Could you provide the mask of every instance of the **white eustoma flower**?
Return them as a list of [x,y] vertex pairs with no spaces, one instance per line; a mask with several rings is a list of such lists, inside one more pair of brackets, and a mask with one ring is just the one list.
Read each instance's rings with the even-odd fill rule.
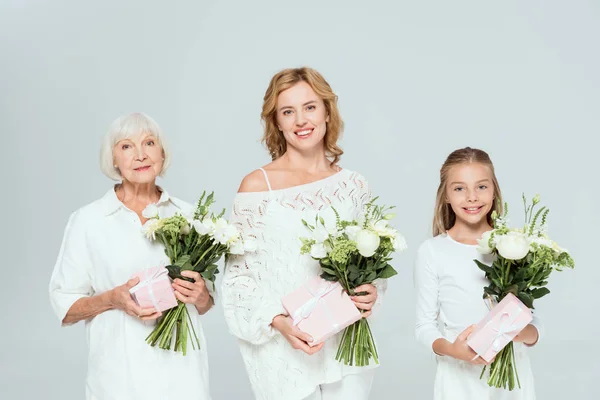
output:
[[527,237],[522,233],[513,231],[503,235],[495,235],[496,247],[500,255],[506,259],[513,260],[519,260],[525,257],[529,253],[530,243]]
[[220,218],[215,222],[215,227],[214,236],[215,240],[222,244],[227,244],[239,237],[239,233],[237,229],[233,226],[228,223],[225,219]]
[[400,252],[405,250],[408,248],[407,243],[403,235],[397,233],[395,237],[393,237],[392,242],[393,247],[395,251]]
[[203,235],[211,234],[214,230],[214,222],[209,218],[207,218],[203,221],[197,220],[193,220],[192,224],[194,228],[198,234]]
[[159,216],[159,211],[157,205],[153,203],[150,203],[142,212],[142,216],[147,219],[151,219],[160,217]]
[[[553,248],[553,244],[552,240],[542,236],[534,236],[530,238],[530,244],[536,243],[538,246],[542,246],[547,247],[552,249]],[[531,245],[530,250],[532,251],[535,249]]]
[[381,237],[388,237],[393,238],[396,234],[396,230],[388,226],[388,222],[386,219],[378,221],[373,225],[372,230],[376,233]]
[[317,243],[321,243],[325,241],[325,240],[329,238],[329,233],[327,229],[323,226],[319,224],[319,226],[318,224],[313,232],[313,237]]
[[493,250],[493,248],[489,246],[489,240],[494,230],[491,230],[484,233],[483,232],[482,238],[477,240],[478,244],[478,245],[477,249],[479,253],[484,254],[491,254]]
[[358,232],[356,236],[356,242],[357,248],[360,254],[365,257],[371,257],[375,252],[378,248],[380,244],[380,237],[374,232],[365,229]]
[[310,254],[313,258],[317,258],[318,259],[323,258],[327,256],[327,253],[325,247],[323,243],[316,243],[311,246]]
[[233,241],[230,245],[229,249],[229,253],[236,255],[243,255],[245,251],[244,247],[244,243],[240,240],[236,240],[238,241]]
[[345,228],[345,232],[348,237],[351,241],[355,241],[356,239],[356,235],[362,230],[361,227],[360,227],[356,225],[350,225]]
[[564,253],[568,253],[568,250],[564,248],[561,248],[556,242],[552,242],[552,246],[551,246],[554,251],[558,254]]
[[156,232],[162,225],[161,221],[157,219],[148,219],[148,221],[144,224],[142,229],[145,236],[149,239],[155,240],[156,238]]

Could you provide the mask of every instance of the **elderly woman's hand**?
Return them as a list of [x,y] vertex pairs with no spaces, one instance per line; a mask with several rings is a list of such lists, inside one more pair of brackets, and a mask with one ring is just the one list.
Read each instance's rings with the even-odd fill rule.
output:
[[110,291],[110,302],[113,307],[124,311],[129,315],[145,320],[151,320],[159,318],[163,313],[158,312],[153,308],[149,308],[143,309],[134,301],[129,291],[132,288],[140,282],[139,276],[131,279],[123,285],[118,286]]
[[202,315],[208,311],[213,306],[213,298],[209,293],[204,280],[198,272],[192,271],[181,271],[182,276],[194,279],[195,283],[180,279],[175,279],[173,282],[173,287],[175,290],[175,296],[182,302],[188,304],[194,304],[199,314]]

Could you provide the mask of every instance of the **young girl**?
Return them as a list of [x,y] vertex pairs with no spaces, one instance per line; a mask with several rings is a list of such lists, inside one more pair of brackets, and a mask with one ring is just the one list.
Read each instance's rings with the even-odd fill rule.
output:
[[[308,234],[301,220],[314,221],[316,214],[333,213],[332,207],[339,211],[344,219],[358,217],[358,213],[370,198],[367,182],[361,175],[337,166],[342,150],[336,145],[343,125],[337,106],[337,97],[320,74],[309,68],[283,70],[273,77],[264,98],[262,117],[265,124],[264,141],[274,161],[244,177],[234,203],[231,220],[241,231],[244,239],[255,239],[257,251],[228,258],[222,282],[222,299],[229,330],[237,337],[255,397],[260,400],[367,400],[375,367],[347,367],[335,360],[341,333],[321,344],[310,347],[311,338],[296,327],[281,305],[281,298],[320,274],[319,263],[307,255],[301,255],[299,238]],[[378,297],[378,289],[371,284],[359,286],[356,290],[368,294],[353,297],[356,306],[368,317]]]
[[437,355],[437,369],[434,387],[434,400],[535,400],[534,383],[526,348],[538,342],[540,322],[536,318],[514,339],[516,360],[521,386],[512,391],[487,386],[487,375],[480,379],[481,370],[486,363],[465,343],[478,322],[487,314],[488,310],[482,297],[484,288],[487,284],[484,274],[472,260],[477,259],[489,265],[492,261],[489,255],[484,256],[477,251],[477,241],[483,233],[492,229],[491,212],[502,213],[502,197],[492,162],[486,152],[468,147],[451,152],[441,169],[433,223],[433,237],[422,244],[418,251],[415,270],[415,282],[417,290],[416,327],[416,338]]

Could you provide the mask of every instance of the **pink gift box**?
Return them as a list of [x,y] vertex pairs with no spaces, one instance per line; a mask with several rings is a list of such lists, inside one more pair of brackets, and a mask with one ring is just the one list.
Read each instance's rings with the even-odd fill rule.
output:
[[140,281],[137,285],[130,289],[131,294],[140,307],[145,308],[153,308],[161,312],[177,306],[178,305],[166,267],[153,267],[137,273],[133,277],[139,277]]
[[513,294],[509,293],[487,314],[485,318],[478,323],[476,330],[467,338],[467,343],[480,357],[489,362],[511,341],[532,321],[533,317],[530,309],[526,306]]
[[308,344],[314,346],[321,343],[360,319],[362,315],[338,282],[329,282],[319,277],[316,277],[282,299],[283,306],[293,320],[295,325],[302,331],[311,335],[314,341]]

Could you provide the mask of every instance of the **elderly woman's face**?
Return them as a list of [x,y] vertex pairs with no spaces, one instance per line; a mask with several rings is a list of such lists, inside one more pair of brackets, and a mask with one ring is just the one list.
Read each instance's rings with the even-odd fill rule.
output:
[[134,183],[153,183],[162,170],[163,164],[163,152],[162,147],[156,138],[152,135],[143,133],[139,135],[119,141],[115,146],[113,150],[113,155],[115,164],[120,172],[122,179]]

